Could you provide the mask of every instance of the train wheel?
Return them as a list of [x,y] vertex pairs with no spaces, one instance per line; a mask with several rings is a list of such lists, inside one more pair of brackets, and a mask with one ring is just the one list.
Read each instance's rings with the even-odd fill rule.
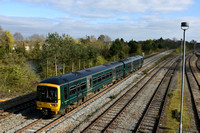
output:
[[82,103],[82,99],[80,99],[77,103],[77,107],[81,105]]
[[67,106],[66,110],[65,108],[65,113],[69,113],[71,111],[71,107],[69,106]]

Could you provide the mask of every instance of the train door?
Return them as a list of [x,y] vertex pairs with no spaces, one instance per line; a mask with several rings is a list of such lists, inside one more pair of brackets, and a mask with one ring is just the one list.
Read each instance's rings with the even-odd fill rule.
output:
[[90,75],[88,76],[87,77],[87,90],[90,90],[92,87],[92,76]]
[[69,92],[68,85],[65,85],[63,88],[63,92],[62,95],[63,93],[62,98],[63,102],[62,103],[64,104],[62,104],[64,107],[65,109],[69,103]]
[[113,74],[112,73],[113,79],[114,80],[116,80],[116,68],[113,68],[112,72]]

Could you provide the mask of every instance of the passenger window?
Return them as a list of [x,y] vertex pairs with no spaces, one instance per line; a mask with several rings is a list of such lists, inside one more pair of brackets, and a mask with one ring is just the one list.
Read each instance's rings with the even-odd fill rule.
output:
[[107,73],[106,76],[106,78],[109,78],[109,73]]
[[72,95],[76,93],[76,86],[72,86],[74,87],[70,87],[70,95]]
[[112,72],[110,72],[110,77],[112,77]]
[[95,85],[97,83],[97,79],[95,77],[93,80],[93,84]]
[[102,75],[102,80],[105,80],[105,75]]
[[98,77],[98,82],[101,82],[101,76]]
[[81,83],[81,90],[87,89],[86,88],[86,82],[82,82],[84,83]]
[[67,97],[67,89],[68,88],[64,87],[64,98],[66,101]]

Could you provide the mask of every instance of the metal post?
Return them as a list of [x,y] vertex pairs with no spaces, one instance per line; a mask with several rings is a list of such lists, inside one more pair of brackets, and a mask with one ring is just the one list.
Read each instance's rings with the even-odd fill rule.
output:
[[182,79],[181,94],[181,108],[180,121],[180,125],[179,129],[180,129],[179,133],[182,133],[182,122],[183,108],[183,103],[184,89],[184,80],[185,66],[185,30],[184,28],[183,37],[183,53],[182,68]]

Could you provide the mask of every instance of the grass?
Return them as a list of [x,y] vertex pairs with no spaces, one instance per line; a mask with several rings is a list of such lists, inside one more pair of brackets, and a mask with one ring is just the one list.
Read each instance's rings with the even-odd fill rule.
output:
[[149,71],[145,70],[141,72],[143,72],[143,74],[147,74],[148,72]]
[[[167,108],[166,109],[166,115],[167,113],[166,121],[166,125],[164,125],[168,128],[166,128],[166,132],[177,132],[179,128],[180,113],[180,109],[181,93],[181,87],[180,89],[181,83],[181,76],[180,73],[177,77],[177,83],[178,87],[170,92],[168,96],[169,100],[169,104]],[[183,121],[183,128],[189,128],[190,126],[190,118],[188,113],[188,109],[187,102],[184,102],[183,107],[183,117],[182,115]],[[178,112],[178,120],[174,117],[174,113],[176,109]],[[184,101],[186,101],[187,93],[188,92],[184,91]]]
[[116,98],[119,94],[116,94],[109,97],[111,100],[112,100]]

